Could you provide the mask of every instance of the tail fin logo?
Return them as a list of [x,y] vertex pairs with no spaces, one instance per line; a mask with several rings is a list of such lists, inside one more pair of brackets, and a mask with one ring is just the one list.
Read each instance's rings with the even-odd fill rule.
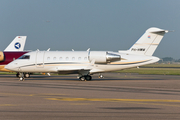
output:
[[16,42],[14,46],[16,49],[20,49],[21,45],[19,42]]
[[149,36],[148,34],[148,38],[151,38],[150,34]]

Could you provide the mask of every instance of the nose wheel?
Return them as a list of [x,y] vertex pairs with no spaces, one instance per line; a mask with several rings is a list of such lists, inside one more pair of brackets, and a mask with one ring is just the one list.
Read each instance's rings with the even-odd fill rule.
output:
[[20,81],[24,81],[24,77],[20,77],[19,80]]
[[27,78],[31,77],[30,76],[30,74],[28,73],[24,73],[24,77]]
[[23,73],[19,73],[19,77],[18,75],[19,79],[19,81],[24,81],[24,77]]

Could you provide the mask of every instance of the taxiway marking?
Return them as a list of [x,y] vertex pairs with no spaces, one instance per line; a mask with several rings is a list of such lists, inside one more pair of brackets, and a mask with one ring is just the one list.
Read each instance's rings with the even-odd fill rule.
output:
[[171,100],[157,99],[115,99],[111,98],[113,99],[109,98],[47,98],[45,99],[52,100],[67,101],[102,101],[117,102],[122,102],[120,101],[125,102],[175,102],[179,103],[180,101],[180,100]]

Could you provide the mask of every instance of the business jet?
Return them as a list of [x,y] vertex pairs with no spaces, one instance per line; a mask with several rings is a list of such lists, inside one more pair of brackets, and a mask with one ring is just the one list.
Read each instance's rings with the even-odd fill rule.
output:
[[165,30],[153,27],[154,28],[149,28],[129,50],[123,51],[114,52],[110,51],[90,51],[89,49],[86,51],[38,51],[40,50],[30,52],[23,55],[19,58],[17,59],[5,66],[6,69],[20,73],[20,81],[24,80],[23,72],[29,73],[38,72],[46,73],[71,74],[78,74],[78,77],[81,81],[90,80],[92,79],[91,75],[98,73],[108,72],[112,71],[116,71],[129,68],[136,67],[157,62],[160,58],[152,56],[157,47],[162,39],[164,35],[169,30]]
[[0,51],[0,71],[3,72],[12,72],[4,68],[5,66],[6,65],[14,60],[18,58],[24,54],[28,52],[23,50],[25,49],[24,48],[27,36],[16,36],[14,40],[6,47],[4,51]]

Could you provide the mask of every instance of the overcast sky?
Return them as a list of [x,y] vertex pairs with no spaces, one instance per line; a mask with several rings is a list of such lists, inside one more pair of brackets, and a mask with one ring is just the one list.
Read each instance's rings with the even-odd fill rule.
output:
[[130,48],[149,27],[156,27],[168,30],[175,30],[167,34],[166,34],[153,55],[161,58],[166,57],[172,57],[176,59],[180,59],[180,41],[179,37],[180,33],[180,0],[0,0],[0,50],[4,50],[11,41],[17,36],[27,36],[27,40],[25,48],[27,50],[37,50],[35,49],[46,50],[49,48],[52,50],[69,50],[73,49],[78,51],[81,50],[86,50],[90,47],[92,51],[94,50],[111,51],[126,50]]

